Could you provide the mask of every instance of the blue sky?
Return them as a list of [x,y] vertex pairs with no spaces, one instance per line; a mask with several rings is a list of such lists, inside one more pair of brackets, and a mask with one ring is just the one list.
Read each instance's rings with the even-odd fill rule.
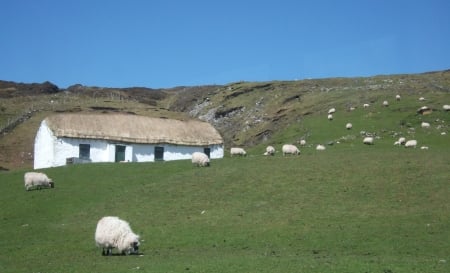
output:
[[49,81],[63,88],[76,84],[107,87],[125,87],[140,86],[154,88],[165,88],[186,85],[225,84],[238,81],[290,80],[312,78],[367,76],[386,74],[417,73],[450,69],[450,0],[314,0],[309,1],[291,0],[229,0],[225,1],[197,0],[0,0],[0,80],[30,83]]

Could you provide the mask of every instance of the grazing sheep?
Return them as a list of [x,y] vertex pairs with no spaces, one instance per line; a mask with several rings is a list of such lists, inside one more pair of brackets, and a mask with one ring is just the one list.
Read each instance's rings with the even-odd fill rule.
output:
[[316,150],[321,151],[325,150],[327,148],[323,145],[320,144],[316,146]]
[[232,156],[236,155],[241,156],[246,156],[246,151],[242,148],[238,148],[234,147],[230,149],[230,155]]
[[301,146],[305,146],[306,144],[306,140],[302,139],[301,141],[300,139],[300,144]]
[[386,101],[383,101],[383,106],[389,106],[389,105],[388,101],[384,100]]
[[425,98],[424,97],[420,97],[419,100],[420,101],[425,101]]
[[421,125],[422,128],[429,128],[430,127],[430,123],[426,122],[422,122]]
[[194,152],[192,155],[192,163],[197,166],[200,167],[205,167],[210,166],[210,160],[208,156],[204,153],[200,152]]
[[416,148],[417,144],[417,140],[408,140],[405,144],[405,148],[412,148],[410,147]]
[[352,124],[351,123],[347,123],[346,126],[347,131],[348,130],[352,129]]
[[336,112],[336,109],[335,108],[331,108],[330,110],[329,108],[328,114],[332,114]]
[[282,147],[282,151],[284,156],[288,154],[297,155],[301,154],[300,153],[300,151],[295,145],[289,144],[284,144]]
[[373,145],[374,143],[374,138],[372,137],[366,137],[363,139],[363,143],[369,145]]
[[266,153],[265,151],[264,155],[269,155],[273,156],[275,152],[275,148],[272,146],[267,146],[266,149]]
[[42,187],[49,188],[54,188],[54,183],[52,179],[48,178],[46,174],[37,172],[26,172],[24,176],[24,182],[26,190],[28,191],[34,187],[38,188],[36,189],[41,189]]
[[329,119],[327,120],[333,120],[333,115],[332,114],[328,114],[327,118]]
[[396,100],[398,101],[402,98],[401,97],[398,93],[396,96]]
[[430,148],[427,146],[421,146],[421,149],[423,150],[427,150]]
[[98,221],[96,230],[95,235],[95,240],[97,247],[102,247],[102,255],[112,255],[112,248],[117,248],[120,253],[124,255],[133,254],[138,253],[139,245],[139,236],[133,233],[129,225],[129,223],[117,217],[111,216],[105,216]]
[[402,145],[404,145],[406,142],[406,138],[404,137],[400,137],[398,140],[398,142]]
[[368,108],[369,106],[369,104],[365,103],[364,105],[363,103],[363,108]]
[[428,106],[424,106],[420,107],[417,111],[417,113],[418,113],[422,114],[427,112],[431,110]]
[[443,105],[443,107],[442,107],[444,111],[450,111],[450,105]]

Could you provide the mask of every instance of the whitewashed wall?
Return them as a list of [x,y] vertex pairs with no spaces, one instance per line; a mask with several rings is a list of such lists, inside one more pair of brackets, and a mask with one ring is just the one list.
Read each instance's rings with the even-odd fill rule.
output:
[[211,145],[210,148],[211,148],[210,157],[212,159],[218,159],[223,158],[224,154],[224,150],[223,145]]
[[107,148],[107,142],[100,140],[81,139],[65,138],[60,138],[55,142],[54,165],[52,166],[61,166],[66,164],[67,158],[75,157],[79,157],[79,144],[90,144],[90,158],[92,162],[114,162],[114,149],[113,153],[112,161],[109,156],[109,152]]
[[40,126],[37,133],[35,138],[34,153],[34,169],[46,168],[53,165],[54,143],[56,140],[56,138],[48,127],[45,121],[43,121]]
[[[197,152],[203,152],[205,147],[192,146],[188,146],[174,145],[166,144],[164,145],[153,145],[153,147],[157,146],[164,147],[164,160],[170,161],[171,160],[187,159],[191,159],[192,153]],[[211,149],[210,154],[211,159],[223,158],[223,145],[211,145],[209,148]]]
[[133,150],[132,157],[130,161],[137,162],[147,162],[154,161],[154,146],[141,144],[134,144],[133,146]]
[[[129,161],[138,162],[148,162],[155,161],[155,157],[154,153],[155,147],[164,147],[164,160],[168,161],[175,160],[187,159],[191,159],[192,153],[197,151],[202,152],[204,151],[204,147],[190,146],[175,145],[167,144],[132,144],[132,159]],[[222,158],[224,153],[222,145],[212,145],[209,147],[211,150],[210,155],[211,159],[215,159]],[[126,160],[130,160],[127,157]]]
[[[66,165],[67,158],[79,157],[79,144],[90,144],[90,158],[92,162],[115,162],[115,155],[116,145],[121,145],[125,146],[125,161],[134,162],[151,162],[155,161],[155,157],[154,153],[155,147],[164,147],[164,155],[163,159],[166,161],[187,159],[191,159],[192,153],[197,151],[204,152],[204,147],[187,146],[166,144],[157,145],[153,144],[112,143],[104,140],[81,139],[69,138],[56,138],[48,127],[45,121],[42,122],[35,139],[34,169],[36,169]],[[210,145],[210,155],[211,159],[223,158],[224,151],[222,145]]]

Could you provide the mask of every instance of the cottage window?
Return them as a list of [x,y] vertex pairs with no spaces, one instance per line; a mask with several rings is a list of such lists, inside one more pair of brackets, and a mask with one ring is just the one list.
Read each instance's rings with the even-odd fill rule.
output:
[[164,147],[155,147],[155,161],[160,161],[164,160]]
[[82,159],[90,159],[90,144],[80,144],[79,147],[79,158]]

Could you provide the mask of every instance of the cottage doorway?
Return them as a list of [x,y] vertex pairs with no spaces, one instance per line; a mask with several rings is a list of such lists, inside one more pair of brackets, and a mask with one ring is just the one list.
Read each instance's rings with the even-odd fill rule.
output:
[[155,158],[155,161],[163,161],[164,159],[164,147],[160,147],[156,146],[154,151],[155,155],[154,154]]
[[118,162],[125,161],[125,150],[126,146],[122,145],[116,145],[115,148],[115,162]]
[[204,148],[204,152],[208,157],[209,159],[210,157],[210,153],[211,149],[209,148]]

